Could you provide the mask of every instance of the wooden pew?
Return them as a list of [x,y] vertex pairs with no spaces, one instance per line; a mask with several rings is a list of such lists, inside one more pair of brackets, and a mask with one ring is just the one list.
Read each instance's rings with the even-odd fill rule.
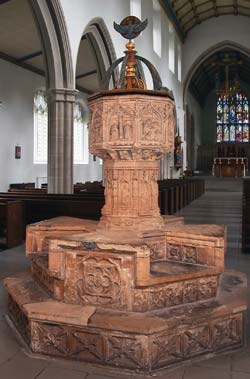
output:
[[35,184],[34,182],[31,182],[27,183],[13,183],[9,185],[9,190],[16,189],[35,189]]
[[8,199],[18,199],[23,201],[24,205],[25,225],[46,219],[63,215],[68,216],[97,220],[100,218],[101,210],[104,204],[104,194],[100,193],[85,193],[78,195],[61,195],[38,193],[30,191],[21,191],[13,192],[14,191],[6,193],[0,193],[0,197]]
[[200,179],[169,179],[167,180],[159,181],[159,189],[161,200],[160,198],[161,210],[161,214],[173,214],[187,205],[194,200],[201,196],[205,191],[205,184],[204,180]]
[[16,200],[0,199],[0,232],[1,238],[0,243],[2,247],[9,248],[19,245],[23,242],[24,236],[24,205],[22,201]]
[[[28,189],[22,189],[14,190],[7,192],[0,192],[0,197],[11,200],[22,200],[24,205],[24,223],[25,225],[61,215],[97,220],[100,218],[102,208],[104,204],[104,189],[98,181],[98,185],[89,185],[87,182],[86,186],[81,185],[77,188],[83,188],[86,190],[71,194],[62,195],[60,194],[47,194],[46,190]],[[159,181],[159,205],[161,214],[173,214],[201,195],[204,191],[204,184],[202,180],[171,179],[169,180]]]

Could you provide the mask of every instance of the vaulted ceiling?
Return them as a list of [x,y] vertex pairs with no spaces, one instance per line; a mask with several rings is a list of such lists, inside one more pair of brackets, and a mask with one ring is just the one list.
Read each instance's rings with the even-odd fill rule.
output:
[[215,89],[216,79],[215,81],[216,75],[218,73],[223,84],[225,81],[225,65],[223,65],[223,62],[228,62],[229,66],[229,77],[232,81],[235,77],[236,73],[238,73],[239,79],[242,86],[245,82],[250,87],[250,58],[244,54],[240,52],[227,48],[215,53],[208,58],[202,63],[200,65],[194,74],[189,85],[189,89],[192,94],[197,100],[202,105],[203,105],[207,95]]
[[239,15],[250,16],[250,0],[160,0],[163,6],[172,19],[179,34],[182,39],[184,39],[189,31],[197,25],[210,18],[214,17],[218,17],[224,15]]
[[[34,20],[27,0],[0,0],[0,58],[37,74],[45,77],[45,70],[44,59],[39,38]],[[91,42],[88,36],[83,36],[80,45],[76,70],[76,83],[78,90],[89,95],[99,89],[98,66]]]

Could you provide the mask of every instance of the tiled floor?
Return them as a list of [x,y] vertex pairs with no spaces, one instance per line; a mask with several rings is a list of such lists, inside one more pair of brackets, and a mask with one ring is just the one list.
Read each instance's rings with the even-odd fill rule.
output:
[[[2,283],[0,289],[0,379],[101,379],[144,378],[136,373],[127,373],[120,370],[113,370],[85,364],[73,363],[56,360],[39,359],[30,357],[22,346],[17,340],[7,324],[4,317],[6,304],[6,298]],[[226,261],[226,265],[244,272],[250,277],[250,257],[240,254],[240,232],[242,188],[240,180],[218,180],[211,178],[206,181],[207,192],[203,196],[184,209],[181,213],[185,216],[186,222],[191,223],[225,223],[228,227],[228,243]],[[243,351],[201,361],[197,361],[177,369],[163,371],[153,375],[160,379],[250,379],[250,347],[246,347]],[[29,266],[24,256],[24,246],[6,251],[0,252],[0,279],[22,270]]]

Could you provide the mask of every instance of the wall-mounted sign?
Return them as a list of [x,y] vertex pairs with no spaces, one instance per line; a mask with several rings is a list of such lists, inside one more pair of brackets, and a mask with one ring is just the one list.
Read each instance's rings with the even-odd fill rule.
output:
[[15,159],[20,159],[21,157],[21,146],[17,145],[15,147]]

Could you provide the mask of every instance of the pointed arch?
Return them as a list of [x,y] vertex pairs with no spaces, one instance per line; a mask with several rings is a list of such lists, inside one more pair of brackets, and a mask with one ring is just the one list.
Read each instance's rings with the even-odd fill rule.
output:
[[225,41],[221,42],[211,47],[201,54],[192,65],[187,73],[183,83],[183,109],[185,109],[185,106],[187,102],[187,99],[188,89],[193,76],[196,71],[201,64],[212,55],[217,52],[223,49],[228,48],[238,51],[244,54],[249,57],[250,57],[250,49],[247,48],[242,45],[239,44],[231,41]]
[[61,88],[74,89],[74,78],[72,58],[68,34],[65,20],[62,8],[59,0],[52,0],[48,1],[40,0],[29,0],[29,4],[31,8],[41,42],[42,48],[44,55],[46,78],[46,85],[47,89],[52,88]]
[[[104,21],[100,16],[91,20],[84,29],[82,34],[82,38],[85,37],[88,41],[94,52],[98,68],[97,72],[99,81],[100,82],[102,81],[108,69],[111,65],[117,58],[113,42],[111,36],[107,27]],[[113,81],[117,80],[117,75],[115,74]],[[78,50],[79,51],[80,44],[81,40],[79,43]]]

